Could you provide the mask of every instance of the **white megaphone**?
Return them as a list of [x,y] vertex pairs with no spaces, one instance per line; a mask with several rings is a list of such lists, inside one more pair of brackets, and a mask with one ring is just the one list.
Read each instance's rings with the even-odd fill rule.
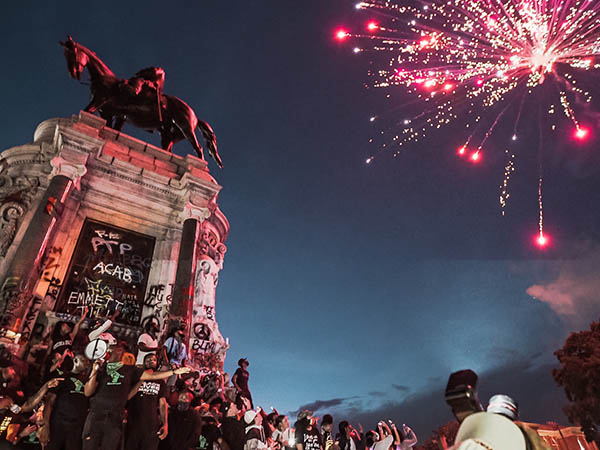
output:
[[456,437],[456,445],[451,449],[460,450],[526,450],[527,447],[524,435],[516,424],[511,420],[503,415],[487,412],[478,412],[467,416],[461,424]]
[[84,352],[85,356],[89,359],[93,361],[104,358],[110,346],[114,345],[118,341],[109,333],[105,332],[100,334],[98,338],[91,340],[87,345]]

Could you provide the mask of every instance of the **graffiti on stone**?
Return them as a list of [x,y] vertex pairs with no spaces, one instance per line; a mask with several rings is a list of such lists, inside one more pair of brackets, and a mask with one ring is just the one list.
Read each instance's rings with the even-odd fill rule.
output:
[[119,310],[117,322],[129,325],[140,325],[142,314],[147,298],[144,294],[151,265],[155,242],[153,237],[92,220],[86,219],[76,245],[60,296],[58,311],[74,314],[80,313],[84,307],[90,308],[89,317],[104,316]]
[[39,311],[42,304],[42,299],[34,295],[27,310],[24,318],[23,325],[21,331],[21,341],[28,341],[38,316]]
[[210,340],[211,335],[211,331],[208,325],[204,323],[198,323],[194,324],[193,329],[194,337],[200,340]]

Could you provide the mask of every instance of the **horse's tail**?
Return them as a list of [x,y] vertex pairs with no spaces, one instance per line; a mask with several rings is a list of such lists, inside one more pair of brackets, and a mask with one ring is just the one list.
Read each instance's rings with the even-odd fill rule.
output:
[[217,163],[220,168],[223,168],[223,164],[221,159],[218,153],[217,148],[216,136],[209,124],[201,120],[198,120],[198,124],[197,126],[201,131],[206,143],[208,151]]

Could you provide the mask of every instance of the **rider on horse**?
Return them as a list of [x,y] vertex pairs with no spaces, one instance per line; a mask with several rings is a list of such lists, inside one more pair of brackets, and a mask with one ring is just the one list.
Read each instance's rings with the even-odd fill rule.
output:
[[163,91],[165,80],[165,71],[159,67],[148,67],[137,72],[134,77],[131,78],[124,83],[131,88],[136,95],[140,94],[144,86],[145,86],[157,92],[157,94]]
[[130,92],[137,96],[140,95],[145,95],[143,93],[144,88],[148,89],[156,97],[156,101],[159,121],[161,124],[161,128],[164,127],[163,118],[163,107],[161,97],[164,88],[165,78],[165,70],[159,67],[149,67],[141,70],[136,73],[135,76],[127,80],[125,80],[124,85]]

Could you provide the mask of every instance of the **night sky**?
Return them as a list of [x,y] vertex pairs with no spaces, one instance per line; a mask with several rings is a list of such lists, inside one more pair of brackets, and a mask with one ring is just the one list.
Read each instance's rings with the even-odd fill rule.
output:
[[[97,53],[118,77],[130,77],[141,68],[153,65],[166,69],[166,92],[183,98],[216,131],[224,171],[209,160],[209,168],[223,188],[218,203],[232,224],[224,268],[220,275],[216,311],[222,333],[231,340],[225,369],[232,373],[240,356],[250,359],[250,386],[257,404],[290,413],[305,406],[368,426],[383,417],[413,425],[422,438],[452,418],[442,393],[450,372],[468,367],[480,373],[480,397],[484,404],[493,393],[508,393],[520,401],[522,420],[567,422],[560,409],[565,399],[551,378],[554,355],[570,331],[584,329],[598,314],[600,251],[598,235],[600,182],[597,143],[575,146],[560,132],[544,141],[544,226],[553,243],[542,252],[532,243],[537,229],[537,133],[526,133],[517,149],[517,168],[505,217],[501,217],[498,196],[505,163],[500,146],[475,168],[457,159],[454,150],[465,136],[452,126],[407,149],[397,159],[382,154],[368,166],[364,161],[376,149],[367,142],[380,130],[367,119],[402,105],[402,94],[390,99],[364,87],[369,62],[331,39],[338,24],[362,26],[351,2],[336,0],[201,1],[181,2],[22,2],[5,4],[0,21],[3,59],[0,146],[4,149],[31,141],[36,124],[48,118],[76,115],[88,102],[88,87],[68,77],[60,41],[68,35]],[[158,145],[159,137],[126,126],[124,131]],[[174,151],[181,155],[193,151],[188,143],[179,143]]]

